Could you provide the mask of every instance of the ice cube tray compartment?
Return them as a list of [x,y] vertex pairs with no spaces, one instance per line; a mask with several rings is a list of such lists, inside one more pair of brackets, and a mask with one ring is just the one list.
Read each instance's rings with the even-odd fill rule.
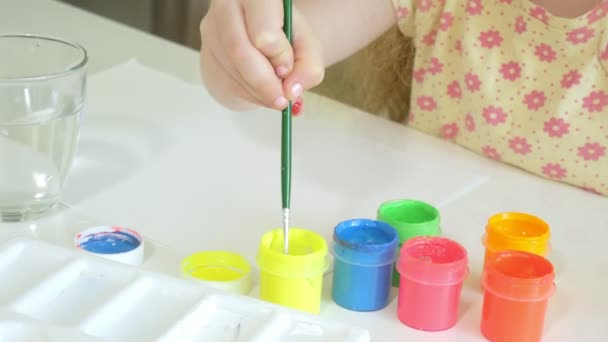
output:
[[27,316],[62,325],[77,325],[83,317],[89,314],[134,279],[135,271],[123,269],[115,269],[105,264],[91,260],[75,260],[47,279],[38,286],[29,291],[11,306],[14,310]]
[[205,298],[197,305],[162,337],[160,341],[210,341],[225,342],[250,341],[270,318],[273,312],[270,308],[260,308],[246,301],[236,301],[229,297],[214,295]]
[[67,341],[90,342],[102,342],[102,340],[87,335],[77,329],[54,325],[53,323],[32,319],[23,315],[4,309],[0,309],[0,342],[63,342]]
[[93,336],[115,341],[148,341],[159,337],[177,320],[190,310],[192,306],[202,298],[203,292],[200,288],[184,285],[177,281],[165,278],[157,279],[145,276],[138,279],[115,297],[102,308],[86,320],[81,327],[83,331]]
[[1,283],[0,290],[0,306],[6,304],[36,285],[67,262],[69,256],[64,253],[52,254],[41,256],[41,249],[35,244],[28,244],[24,242],[17,242],[0,249],[0,279]]

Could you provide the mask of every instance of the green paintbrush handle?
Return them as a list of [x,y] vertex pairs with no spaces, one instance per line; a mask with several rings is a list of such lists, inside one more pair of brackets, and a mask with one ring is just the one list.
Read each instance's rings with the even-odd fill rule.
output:
[[[282,204],[283,208],[290,208],[291,184],[291,154],[292,112],[292,104],[290,100],[287,108],[282,111],[282,126],[281,149],[281,174]],[[286,36],[290,43],[292,43],[292,0],[283,0],[284,14],[284,22],[283,29]]]

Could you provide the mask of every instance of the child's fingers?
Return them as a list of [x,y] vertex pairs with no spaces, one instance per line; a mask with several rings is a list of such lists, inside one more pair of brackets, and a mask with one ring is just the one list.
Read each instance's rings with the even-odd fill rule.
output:
[[245,27],[241,8],[239,2],[229,1],[219,1],[214,8],[215,19],[222,22],[222,29],[217,32],[221,46],[220,51],[215,55],[219,58],[225,56],[230,65],[237,71],[239,80],[248,90],[256,98],[265,106],[280,109],[286,108],[287,101],[283,93],[280,80],[276,75],[268,59],[250,43]]
[[[253,108],[253,104],[261,106],[264,105],[248,91],[239,80],[238,74],[226,60],[225,56],[221,54],[221,50],[210,48],[214,46],[219,46],[219,39],[212,29],[214,24],[212,17],[207,17],[201,24],[200,30],[202,42],[202,46],[200,54],[200,69],[202,79],[209,85],[207,89],[212,96],[221,103],[232,109],[239,110],[245,110]],[[219,52],[219,56],[215,54]]]
[[[302,22],[297,27],[298,31],[294,32],[294,49],[295,57],[294,68],[291,74],[283,81],[284,92],[288,98],[292,100],[301,95],[303,91],[311,88],[319,84],[323,79],[325,74],[325,70],[320,43],[314,36],[309,28]],[[298,16],[294,16],[294,20],[298,20]]]
[[283,31],[283,6],[282,1],[274,0],[241,0],[248,33],[251,42],[263,55],[267,57],[276,73],[280,77],[284,77],[292,70],[293,64],[293,50]]

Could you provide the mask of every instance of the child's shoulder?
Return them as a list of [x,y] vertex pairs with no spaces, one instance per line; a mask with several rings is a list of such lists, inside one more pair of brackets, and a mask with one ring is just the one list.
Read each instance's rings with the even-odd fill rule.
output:
[[416,36],[423,32],[427,34],[432,31],[446,31],[453,27],[465,24],[469,25],[485,21],[499,20],[500,18],[511,17],[521,11],[523,7],[522,2],[527,0],[495,0],[491,1],[473,0],[392,0],[395,7],[398,23],[403,33],[408,36]]
[[403,34],[415,39],[417,45],[436,45],[438,37],[457,36],[461,38],[478,38],[484,32],[498,32],[504,40],[511,38],[520,41],[535,41],[542,39],[560,44],[560,49],[566,50],[590,42],[600,47],[593,52],[606,65],[608,58],[608,0],[603,0],[583,15],[573,18],[565,18],[553,15],[546,9],[530,0],[393,0],[399,25]]

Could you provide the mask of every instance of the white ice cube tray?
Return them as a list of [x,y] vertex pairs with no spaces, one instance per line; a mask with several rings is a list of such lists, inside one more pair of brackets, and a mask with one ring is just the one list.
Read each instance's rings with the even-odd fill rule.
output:
[[220,292],[198,283],[118,263],[38,240],[17,238],[0,245],[0,341],[20,342],[25,341],[195,341],[232,342],[257,341],[261,342],[282,341],[296,342],[301,341],[362,342],[370,340],[369,333],[365,330],[325,320],[249,297]]

